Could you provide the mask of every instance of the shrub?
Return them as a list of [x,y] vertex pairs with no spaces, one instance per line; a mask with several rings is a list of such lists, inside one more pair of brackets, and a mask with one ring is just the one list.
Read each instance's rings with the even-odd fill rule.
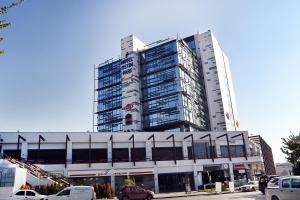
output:
[[126,178],[125,180],[124,178],[124,185],[126,186],[131,185],[135,185],[135,184],[134,180],[130,178]]
[[103,199],[104,198],[112,199],[113,197],[113,193],[112,188],[110,184],[101,184],[97,183],[93,186],[94,188],[94,190],[96,194],[96,197],[99,198]]
[[32,189],[30,185],[24,184],[26,185],[21,185],[20,189],[23,190],[31,190]]
[[60,191],[66,187],[67,186],[56,183],[51,184],[38,186],[35,187],[35,191],[36,191],[41,194],[44,195],[50,195],[58,193]]

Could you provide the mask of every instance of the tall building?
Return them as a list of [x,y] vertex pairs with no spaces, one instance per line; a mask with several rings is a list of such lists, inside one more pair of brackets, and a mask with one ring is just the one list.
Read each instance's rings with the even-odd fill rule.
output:
[[180,131],[184,132],[195,131],[223,130],[236,131],[239,125],[235,103],[233,89],[229,67],[228,60],[212,33],[209,31],[202,34],[197,34],[183,39],[163,40],[147,45],[133,35],[121,39],[121,58],[117,60],[109,60],[99,65],[98,69],[97,108],[97,130],[101,132],[130,131]]

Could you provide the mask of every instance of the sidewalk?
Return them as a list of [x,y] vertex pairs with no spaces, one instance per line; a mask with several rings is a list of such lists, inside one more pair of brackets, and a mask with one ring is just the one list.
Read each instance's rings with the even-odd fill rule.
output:
[[223,194],[231,193],[232,192],[228,192],[226,191],[221,193],[209,192],[203,192],[193,191],[190,193],[181,192],[165,193],[159,193],[154,195],[154,199],[161,199],[168,198],[183,197],[194,196],[198,196],[202,195],[204,196],[208,195]]

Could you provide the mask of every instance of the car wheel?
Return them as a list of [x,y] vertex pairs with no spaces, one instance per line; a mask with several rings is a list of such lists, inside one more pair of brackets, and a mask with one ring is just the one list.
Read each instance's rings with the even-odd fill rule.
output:
[[273,196],[272,195],[271,200],[278,200],[280,199],[276,196]]
[[254,187],[253,186],[252,191],[256,191]]
[[146,200],[152,200],[154,198],[150,195],[149,194],[146,198]]

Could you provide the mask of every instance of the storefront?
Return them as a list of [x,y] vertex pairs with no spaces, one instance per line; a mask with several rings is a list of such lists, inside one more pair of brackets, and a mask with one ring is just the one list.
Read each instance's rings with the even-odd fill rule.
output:
[[148,190],[154,191],[155,186],[154,179],[154,175],[152,174],[139,174],[131,173],[127,175],[121,175],[115,176],[115,188],[116,192],[120,191],[120,190],[124,185],[124,181],[129,178],[137,185],[145,189],[150,189]]
[[250,173],[249,166],[246,164],[240,163],[242,164],[233,164],[233,169],[235,184],[238,185],[242,185],[247,183],[250,178]]
[[218,182],[224,182],[229,180],[229,172],[228,165],[213,165],[209,166],[204,166],[203,169],[202,176],[202,180],[204,185],[206,184]]
[[95,177],[76,177],[70,178],[70,179],[72,183],[72,184],[77,185],[88,185],[105,184],[109,184],[111,183],[110,178],[110,176],[97,176]]
[[160,174],[158,175],[159,189],[160,192],[174,192],[185,191],[186,189],[186,184],[190,184],[190,188],[194,188],[194,181],[193,172],[187,172],[185,173],[176,173]]

